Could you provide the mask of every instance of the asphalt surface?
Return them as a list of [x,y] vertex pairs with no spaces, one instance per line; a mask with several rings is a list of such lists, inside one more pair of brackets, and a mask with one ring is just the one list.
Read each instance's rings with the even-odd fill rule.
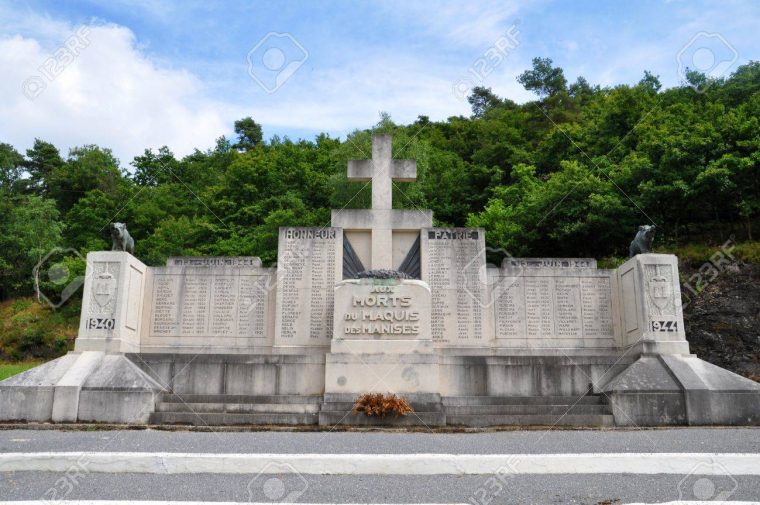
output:
[[565,431],[561,430],[442,434],[425,433],[351,432],[176,432],[147,430],[133,431],[94,431],[90,432],[47,430],[0,430],[0,452],[54,452],[77,451],[148,452],[237,453],[342,453],[375,454],[432,453],[465,454],[502,454],[675,452],[760,453],[760,428],[679,428],[679,429],[588,431]]
[[[157,500],[234,501],[339,503],[473,503],[478,505],[508,503],[612,505],[635,502],[657,503],[680,500],[760,500],[760,476],[638,475],[631,474],[511,475],[498,482],[494,476],[398,476],[185,474],[177,475],[86,473],[0,472],[0,500]],[[129,431],[0,430],[0,453],[17,452],[111,451],[118,452],[265,453],[332,453],[377,454],[432,453],[467,454],[517,454],[673,452],[760,453],[760,429],[745,428],[729,429],[681,429],[586,431],[523,431],[447,434],[368,432],[250,432],[216,433],[155,431],[151,430]]]
[[51,473],[21,472],[0,474],[0,491],[3,500],[48,500],[51,504],[58,500],[94,499],[111,500],[171,500],[342,503],[454,503],[587,504],[591,505],[639,502],[661,502],[696,498],[709,500],[718,498],[718,493],[725,493],[721,498],[735,500],[760,500],[760,477],[712,477],[706,481],[694,476],[652,475],[592,475],[516,476],[498,484],[486,476],[453,477],[449,476],[427,477],[418,476],[400,477],[295,476],[277,477],[198,475],[93,474],[75,477],[76,483],[61,479],[61,474]]

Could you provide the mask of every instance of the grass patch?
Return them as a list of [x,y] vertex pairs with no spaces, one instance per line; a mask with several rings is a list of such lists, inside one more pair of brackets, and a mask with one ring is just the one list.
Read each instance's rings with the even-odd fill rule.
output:
[[739,243],[734,250],[734,253],[738,258],[747,263],[760,264],[760,241],[756,241],[748,242]]
[[9,363],[0,363],[0,381],[18,374],[39,365],[41,363],[38,361],[23,361],[25,362]]
[[80,310],[81,304],[78,300],[70,302],[55,310],[51,309],[47,304],[40,304],[33,298],[28,297],[0,302],[0,362],[17,363],[28,361],[37,362],[54,358],[63,355],[71,348],[78,332]]
[[704,244],[686,244],[672,252],[680,259],[681,263],[696,268],[710,260],[711,256],[720,250],[720,246],[711,246]]

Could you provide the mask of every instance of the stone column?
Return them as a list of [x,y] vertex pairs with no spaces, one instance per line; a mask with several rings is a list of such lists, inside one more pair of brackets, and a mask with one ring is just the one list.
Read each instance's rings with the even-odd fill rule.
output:
[[372,207],[376,214],[376,222],[372,229],[371,258],[371,269],[392,269],[392,235],[391,220],[392,198],[392,144],[390,135],[378,135],[373,137],[372,156],[373,167],[371,188],[372,192]]
[[88,253],[79,332],[75,345],[75,351],[101,351],[112,353],[140,352],[140,327],[142,315],[147,266],[128,253],[119,251],[98,251]]
[[646,354],[689,354],[689,346],[686,339],[683,319],[677,258],[673,255],[659,254],[640,254],[630,259],[617,269],[623,341],[625,347],[634,346],[636,351]]

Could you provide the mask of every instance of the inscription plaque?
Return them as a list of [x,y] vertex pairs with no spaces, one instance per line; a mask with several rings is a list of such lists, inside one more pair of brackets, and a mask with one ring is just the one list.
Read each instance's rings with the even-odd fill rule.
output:
[[491,283],[496,338],[499,346],[516,347],[586,347],[614,345],[613,305],[612,298],[612,271],[583,267],[556,267],[540,268],[534,261],[532,267],[525,267],[532,262],[504,261],[502,269],[492,272]]
[[431,330],[433,342],[438,346],[488,346],[485,316],[489,304],[486,278],[485,245],[483,230],[462,228],[429,228],[422,230],[422,279],[430,285],[432,302],[431,317]]
[[177,268],[156,268],[153,273],[152,294],[152,312],[150,322],[150,337],[204,337],[255,338],[266,339],[266,318],[269,275],[263,272],[236,267],[210,268],[195,267]]
[[429,338],[430,293],[428,287],[420,281],[407,281],[401,282],[394,279],[356,279],[342,282],[336,291],[336,302],[334,339],[412,339]]
[[281,228],[279,238],[277,281],[278,279],[275,345],[288,346],[324,346],[329,345],[333,329],[334,287],[342,278],[342,261],[341,257],[343,244],[342,229],[331,227],[329,228]]

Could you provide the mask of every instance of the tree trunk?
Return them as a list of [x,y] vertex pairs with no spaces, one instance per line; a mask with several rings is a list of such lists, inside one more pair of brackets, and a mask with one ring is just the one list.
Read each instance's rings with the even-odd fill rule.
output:
[[36,296],[38,303],[41,303],[41,296],[39,282],[39,270],[35,269],[34,279],[35,289]]
[[39,277],[39,261],[38,264],[34,267],[33,271],[34,281],[34,287],[38,303],[42,303],[41,300],[40,284]]

